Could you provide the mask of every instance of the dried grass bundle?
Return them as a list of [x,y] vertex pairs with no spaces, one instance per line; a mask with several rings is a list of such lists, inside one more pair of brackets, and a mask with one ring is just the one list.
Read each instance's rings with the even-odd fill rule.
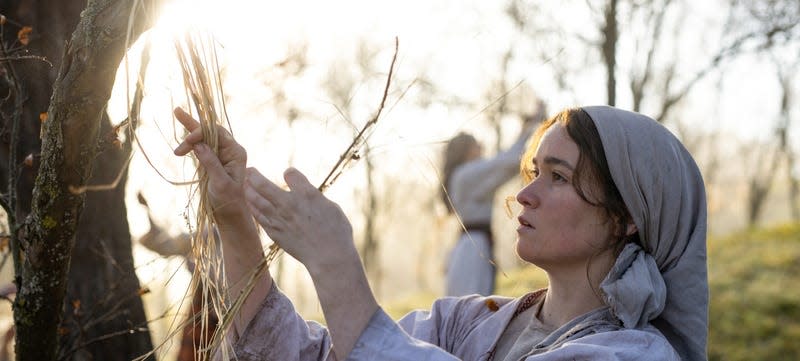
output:
[[[189,291],[193,293],[199,292],[202,296],[202,305],[197,317],[187,322],[200,322],[200,344],[194,346],[197,350],[196,359],[200,361],[210,359],[211,353],[225,336],[228,325],[212,325],[212,312],[220,318],[230,314],[226,290],[227,288],[221,245],[218,238],[213,217],[213,211],[207,198],[208,176],[203,167],[197,167],[196,182],[193,191],[198,200],[195,225],[193,233],[191,257],[195,264]],[[175,42],[176,53],[182,72],[186,94],[197,112],[196,117],[200,123],[204,141],[214,152],[218,153],[218,125],[228,125],[216,51],[211,37],[201,32],[187,33]],[[221,349],[223,358],[228,360],[227,349]]]

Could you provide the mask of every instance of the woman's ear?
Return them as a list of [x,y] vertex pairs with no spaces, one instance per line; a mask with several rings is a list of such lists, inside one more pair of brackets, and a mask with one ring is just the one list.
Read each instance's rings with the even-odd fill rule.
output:
[[638,228],[637,228],[636,224],[631,221],[627,224],[625,234],[626,236],[630,236],[638,232]]

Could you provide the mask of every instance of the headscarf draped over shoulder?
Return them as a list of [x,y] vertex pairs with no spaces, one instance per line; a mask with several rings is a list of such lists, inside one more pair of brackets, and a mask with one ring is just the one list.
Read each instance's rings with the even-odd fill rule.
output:
[[705,190],[702,176],[693,158],[677,138],[659,123],[644,115],[606,106],[591,106],[582,108],[593,120],[601,139],[612,177],[639,231],[640,243],[626,245],[606,278],[600,285],[607,303],[626,328],[635,328],[650,322],[663,333],[684,360],[707,360],[706,349],[708,329],[708,292],[706,242],[707,212]]

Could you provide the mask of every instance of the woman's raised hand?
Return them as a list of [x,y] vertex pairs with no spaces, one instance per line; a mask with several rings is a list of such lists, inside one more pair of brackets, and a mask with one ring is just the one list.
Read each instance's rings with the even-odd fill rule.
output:
[[339,206],[325,197],[317,188],[313,186],[303,174],[294,168],[289,168],[283,175],[289,190],[284,190],[266,178],[254,168],[248,168],[245,185],[245,196],[253,216],[271,238],[288,253],[303,263],[312,275],[319,272],[325,272],[344,263],[360,262],[353,241],[352,226]]
[[[263,252],[257,229],[245,204],[244,192],[245,172],[247,157],[245,149],[235,141],[229,132],[221,126],[217,126],[217,138],[218,151],[216,155],[204,141],[200,124],[182,109],[178,108],[174,110],[175,116],[190,133],[174,151],[175,155],[182,156],[193,151],[208,176],[207,198],[213,210],[215,224],[222,240],[225,274],[228,282],[226,291],[232,299],[241,295],[254,267],[260,264],[263,258]],[[257,282],[234,319],[234,334],[243,332],[260,309],[260,305],[268,294],[272,286],[271,277],[268,272],[262,276],[262,281]]]
[[354,244],[351,225],[338,205],[329,200],[296,169],[290,168],[283,175],[289,190],[284,190],[252,168],[248,168],[245,186],[246,200],[255,219],[275,242],[304,265],[312,277],[333,342],[334,353],[342,360],[347,357],[378,307]]
[[214,154],[211,148],[204,142],[202,130],[198,121],[194,119],[187,113],[179,108],[175,108],[174,114],[184,127],[190,132],[173,152],[177,155],[182,156],[192,151],[209,176],[209,180],[207,192],[208,197],[218,221],[223,221],[222,217],[229,215],[237,217],[242,216],[241,207],[244,202],[244,195],[243,186],[245,178],[245,169],[247,157],[245,149],[235,141],[230,133],[222,127],[218,125],[218,154]]

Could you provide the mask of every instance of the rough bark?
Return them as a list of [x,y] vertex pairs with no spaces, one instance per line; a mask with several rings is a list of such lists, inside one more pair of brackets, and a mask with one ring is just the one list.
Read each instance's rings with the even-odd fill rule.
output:
[[[114,190],[86,195],[72,192],[69,187],[108,182],[121,169],[126,157],[124,149],[107,149],[96,160],[102,126],[108,126],[105,109],[127,41],[134,41],[147,25],[148,14],[129,15],[151,4],[132,1],[49,1],[4,2],[2,12],[14,10],[17,18],[35,26],[35,36],[31,41],[31,53],[46,56],[58,71],[58,77],[53,77],[54,71],[34,62],[22,62],[16,69],[18,86],[11,91],[22,100],[21,116],[4,112],[4,128],[11,129],[13,120],[20,120],[19,140],[9,135],[10,146],[23,156],[38,153],[38,132],[28,129],[38,127],[39,113],[47,111],[47,119],[43,125],[40,161],[33,191],[22,184],[31,179],[36,167],[19,177],[13,176],[19,161],[6,157],[4,180],[10,175],[21,183],[10,197],[20,199],[12,209],[19,227],[12,225],[16,231],[12,247],[18,251],[15,263],[18,293],[13,307],[17,336],[16,351],[18,360],[54,360],[60,357],[76,359],[128,360],[152,348],[148,333],[129,333],[146,325],[133,266],[126,212],[123,201],[124,181]],[[60,327],[65,300],[72,316]],[[94,322],[79,324],[73,321],[79,316]],[[129,19],[133,19],[131,38],[127,39]],[[92,178],[95,161],[98,166]]]
[[602,51],[603,58],[607,74],[606,88],[608,105],[614,106],[616,103],[616,48],[619,35],[617,24],[617,0],[609,0],[604,12],[605,22],[602,31],[603,36]]
[[[124,200],[126,171],[116,188],[108,190],[87,192],[84,207],[77,226],[64,304],[63,318],[59,330],[59,359],[129,361],[153,348],[140,295],[146,292],[140,285],[135,272],[127,214]],[[123,148],[111,147],[101,150],[94,161],[91,184],[110,184],[123,168],[130,153],[130,142]],[[104,118],[100,134],[107,134],[110,129],[108,121]]]
[[373,282],[375,289],[381,290],[381,269],[379,255],[380,238],[377,221],[377,214],[379,213],[378,198],[378,191],[375,186],[377,175],[373,159],[371,157],[371,148],[369,144],[365,144],[364,151],[364,159],[366,183],[366,202],[363,208],[363,212],[365,216],[364,238],[361,253],[365,270]]

